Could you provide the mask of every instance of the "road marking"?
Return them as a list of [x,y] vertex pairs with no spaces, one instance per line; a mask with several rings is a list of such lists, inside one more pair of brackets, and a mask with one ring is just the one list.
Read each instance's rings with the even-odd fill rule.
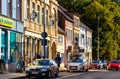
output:
[[75,74],[66,76],[59,78],[56,79],[62,79],[74,76],[79,75],[84,73],[77,73],[79,74]]

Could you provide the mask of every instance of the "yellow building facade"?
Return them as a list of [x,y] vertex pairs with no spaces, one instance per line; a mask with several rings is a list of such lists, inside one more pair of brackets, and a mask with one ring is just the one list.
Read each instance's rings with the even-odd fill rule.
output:
[[74,24],[74,41],[73,54],[74,56],[74,54],[78,54],[79,52],[79,39],[80,27],[80,15],[79,15],[75,13],[73,14]]
[[[49,58],[54,59],[56,55],[57,51],[55,50],[57,50],[57,46],[56,43],[57,45],[58,29],[58,18],[57,20],[58,12],[57,14],[58,10],[58,4],[56,0],[23,0],[25,1],[24,4],[25,8],[24,9],[24,26],[25,30],[24,37],[24,55],[26,63],[26,64],[33,60],[38,52],[43,58],[44,52],[42,44],[42,39],[43,39],[41,35],[41,34],[44,30],[44,25],[45,27],[45,33],[46,31],[48,35],[46,39],[47,39],[47,45],[45,47],[46,57]],[[45,20],[44,18],[45,15]],[[44,9],[45,7],[45,11]]]

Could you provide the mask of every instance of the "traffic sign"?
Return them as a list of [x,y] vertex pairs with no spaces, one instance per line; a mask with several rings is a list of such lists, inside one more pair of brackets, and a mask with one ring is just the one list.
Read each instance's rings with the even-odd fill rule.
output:
[[49,35],[45,32],[42,32],[41,36],[44,38],[45,38]]

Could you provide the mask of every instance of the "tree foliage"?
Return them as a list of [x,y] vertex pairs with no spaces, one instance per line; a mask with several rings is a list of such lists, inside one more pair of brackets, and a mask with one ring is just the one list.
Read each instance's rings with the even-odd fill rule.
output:
[[96,58],[98,53],[97,54],[98,46],[97,48],[98,44],[98,27],[99,25],[99,30],[100,40],[99,38],[100,45],[99,43],[100,49],[99,48],[100,54],[100,58],[106,58],[107,60],[120,59],[120,0],[63,0],[59,1],[60,4],[61,5],[70,11],[74,11],[78,13],[80,13],[81,17],[80,18],[83,23],[84,23],[93,30],[93,59],[95,59]]

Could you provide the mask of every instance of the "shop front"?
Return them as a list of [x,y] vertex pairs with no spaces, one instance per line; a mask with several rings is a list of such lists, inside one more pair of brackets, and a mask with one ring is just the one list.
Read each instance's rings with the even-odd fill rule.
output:
[[10,19],[6,17],[0,16],[0,60],[2,61],[1,64],[4,64],[4,69],[9,70],[13,70],[13,66],[15,70],[17,59],[21,56],[23,56],[22,52],[23,48],[22,49],[23,43],[22,44],[23,33],[23,29],[18,29],[21,27],[23,27],[23,23],[22,22],[18,22],[14,20]]

